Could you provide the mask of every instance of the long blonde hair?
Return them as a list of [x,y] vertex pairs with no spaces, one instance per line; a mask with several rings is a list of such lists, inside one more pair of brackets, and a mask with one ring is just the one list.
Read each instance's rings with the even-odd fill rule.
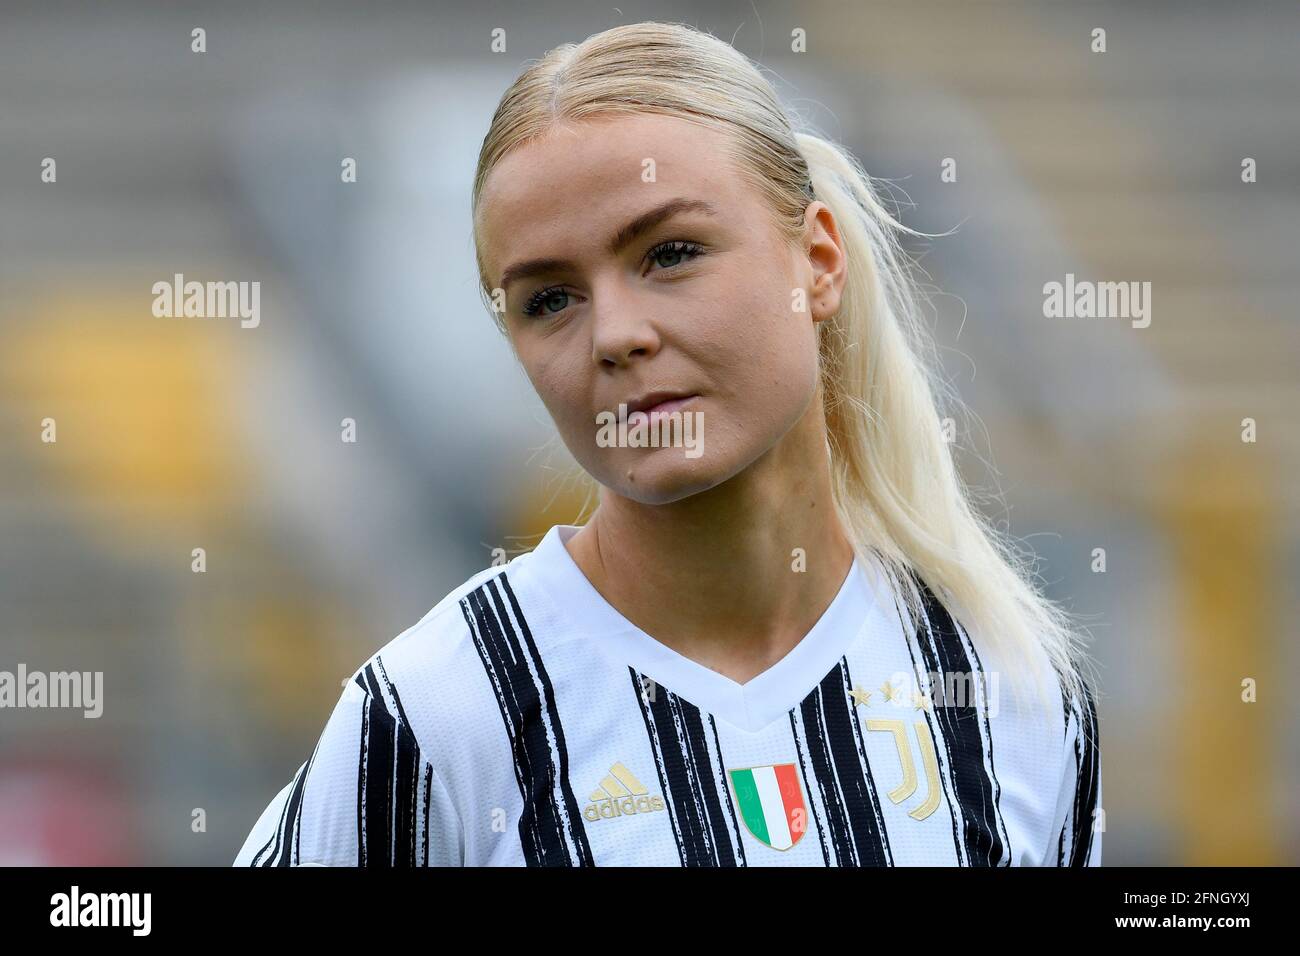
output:
[[[991,648],[1008,666],[1018,700],[1027,685],[1041,702],[1045,686],[1035,665],[1041,647],[1069,698],[1080,699],[1087,688],[1083,642],[1069,615],[1036,591],[1030,557],[977,511],[955,466],[939,409],[948,406],[964,418],[965,408],[938,375],[934,346],[925,327],[913,262],[899,240],[911,231],[886,210],[871,178],[846,149],[810,131],[796,132],[772,85],[746,57],[721,40],[681,23],[644,22],[616,27],[554,49],[526,69],[503,95],[482,145],[473,186],[472,207],[476,225],[482,184],[503,155],[561,123],[598,115],[653,112],[698,122],[728,133],[729,159],[767,201],[777,227],[793,244],[802,234],[806,206],[815,196],[831,209],[847,252],[848,274],[838,314],[819,324],[820,372],[835,504],[859,554],[872,549],[916,623],[925,608],[916,578],[930,589],[977,647]],[[499,327],[501,320],[478,249],[481,292]]]

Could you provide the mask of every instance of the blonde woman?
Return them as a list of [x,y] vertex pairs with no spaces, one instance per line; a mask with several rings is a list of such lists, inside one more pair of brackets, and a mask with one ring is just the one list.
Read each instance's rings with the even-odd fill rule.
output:
[[683,25],[642,22],[559,47],[527,69],[504,94],[483,144],[473,188],[474,235],[484,297],[572,455],[599,487],[599,504],[583,526],[553,526],[533,551],[475,575],[369,659],[346,686],[311,756],[255,824],[236,865],[1094,866],[1100,862],[1101,780],[1095,711],[1080,643],[1065,614],[1037,593],[1022,557],[971,508],[942,432],[936,381],[896,223],[877,200],[869,178],[841,147],[793,127],[766,78],[728,44]]

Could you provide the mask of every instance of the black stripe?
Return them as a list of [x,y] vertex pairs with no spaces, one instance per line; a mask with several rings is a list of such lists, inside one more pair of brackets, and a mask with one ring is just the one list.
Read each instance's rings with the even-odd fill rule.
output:
[[372,698],[377,699],[381,698],[383,692],[376,674],[373,665],[367,664],[363,669],[359,675],[359,682],[368,695]]
[[[252,867],[270,866],[270,861],[278,853],[281,836],[288,810],[288,800],[282,808],[280,820],[266,843],[255,856],[252,862]],[[274,846],[271,857],[267,858],[266,862],[259,862],[259,858]]]
[[938,725],[951,779],[961,816],[961,833],[967,862],[973,866],[996,866],[1003,860],[1005,848],[1000,831],[999,815],[992,781],[985,768],[979,708],[968,700],[948,700],[949,675],[960,676],[967,688],[976,682],[972,678],[977,672],[982,685],[983,673],[970,660],[952,618],[942,604],[920,578],[913,576],[922,600],[925,619],[915,628],[926,674],[937,675],[938,687],[931,690],[942,698],[935,701],[934,720]]
[[[568,751],[552,683],[520,605],[506,574],[502,573],[498,579],[509,601],[514,618],[518,623],[534,669],[542,688],[549,724],[554,736],[554,745],[558,758],[558,782],[569,825],[569,837],[577,852],[576,865],[594,866],[595,862],[587,836],[581,808],[570,786]],[[490,580],[488,586],[494,597],[498,611],[503,612],[501,600]],[[500,620],[508,621],[502,612]]]
[[[1066,838],[1067,832],[1072,832],[1071,820],[1067,817],[1058,836],[1058,854],[1057,867],[1067,866],[1068,858],[1066,847]],[[1070,701],[1067,697],[1063,687],[1062,692],[1063,730],[1062,743],[1063,750],[1069,740],[1071,724],[1073,717]],[[1077,789],[1078,776],[1077,746],[1074,750],[1075,758],[1075,784]],[[1062,776],[1065,770],[1062,766]]]
[[[568,781],[568,754],[551,683],[516,598],[504,572],[467,594],[459,603],[491,683],[510,743],[523,805],[518,827],[524,859],[529,866],[590,866],[594,864],[581,813]],[[496,583],[500,582],[509,600],[523,637],[516,633]]]
[[[376,867],[412,867],[419,865],[417,809],[421,803],[421,767],[433,768],[423,759],[413,731],[406,719],[396,686],[389,680],[380,658],[376,657],[375,664],[364,667],[358,683],[367,689],[363,709],[358,785],[358,865]],[[423,858],[427,861],[427,793],[426,789],[425,845]]]
[[[295,776],[290,794],[282,810],[280,821],[273,835],[253,859],[251,865],[255,867],[287,867],[300,858],[301,820],[302,802],[308,776],[320,744],[319,738],[311,757]],[[274,850],[264,861],[259,863],[260,857],[271,847],[274,842]],[[289,847],[293,843],[292,854]]]
[[396,687],[389,678],[380,656],[376,654],[375,663],[378,669],[378,676],[386,693],[393,701],[396,711],[396,715],[403,724],[409,727],[410,723],[400,699],[400,696]]
[[291,835],[298,818],[299,804],[307,768],[305,764],[295,776],[290,794],[282,810],[281,817],[273,836],[258,854],[259,857],[274,841],[274,848],[268,857],[259,864],[255,858],[253,865],[263,867],[288,866],[288,852]]
[[[730,833],[734,834],[736,851],[740,866],[747,866],[743,843],[740,832],[740,823],[736,815],[735,807],[732,801],[725,770],[720,763],[716,770],[718,791],[725,795],[723,802],[726,808],[730,825]],[[714,752],[718,754],[720,762],[722,750],[716,722],[710,714],[709,720],[714,737]]]
[[544,786],[544,769],[532,767],[536,758],[522,737],[522,707],[517,699],[517,680],[500,626],[494,620],[489,621],[481,587],[462,598],[459,603],[466,621],[472,631],[476,648],[492,686],[514,757],[514,770],[523,802],[523,809],[519,823],[520,845],[528,866],[544,865],[551,845],[545,845],[539,831],[537,819],[539,813],[543,815],[548,830],[558,826],[550,807],[534,797],[534,790]]
[[[389,866],[392,862],[394,785],[393,772],[396,746],[393,723],[382,700],[373,694],[368,697],[363,768],[363,783],[365,803],[364,821],[366,838],[366,856],[362,865],[377,867]],[[377,682],[369,665],[366,669],[368,681],[377,688]]]
[[[301,820],[307,782],[319,745],[319,739],[311,757],[304,768],[291,797],[288,815],[290,822],[285,832],[286,841],[285,850],[276,866],[287,867],[300,861]],[[293,848],[290,852],[289,839],[292,834]]]
[[1000,830],[1001,838],[1005,851],[1003,855],[1002,865],[1010,867],[1012,863],[1012,853],[1009,835],[1001,809],[1001,786],[996,771],[994,756],[994,739],[987,714],[988,703],[987,698],[987,689],[983,682],[984,668],[973,640],[969,640],[969,646],[975,658],[975,664],[981,676],[981,693],[984,697],[985,703],[983,722],[988,745],[988,766],[993,788],[993,804],[995,817]]
[[824,865],[828,867],[833,865],[830,845],[827,841],[827,833],[812,799],[813,793],[821,791],[813,789],[813,780],[809,779],[808,765],[797,724],[796,708],[789,713],[795,746],[797,762],[803,782],[804,790],[808,797],[808,812],[816,828]]
[[[940,767],[940,779],[944,788],[945,798],[944,802],[949,812],[956,865],[963,865],[964,848],[956,809],[958,802],[951,792],[951,776],[948,770],[949,761],[947,751],[946,742],[935,726],[934,718],[928,710],[923,712],[935,749],[935,755]],[[907,635],[907,628],[903,621],[901,604],[896,601],[896,609],[913,669],[920,682],[923,671],[918,665],[916,657],[917,650]]]
[[423,812],[423,866],[427,867],[429,863],[429,824],[431,797],[433,782],[432,776],[433,772],[432,764],[426,764],[424,787],[425,785]]
[[416,852],[417,831],[416,826],[416,811],[419,804],[420,764],[420,754],[414,738],[406,724],[400,721],[396,728],[396,757],[391,852],[391,864],[395,867],[413,867],[417,865]]
[[681,835],[681,830],[677,821],[677,809],[671,798],[670,788],[664,770],[664,765],[661,757],[658,736],[654,728],[652,718],[648,710],[643,681],[638,675],[635,668],[628,667],[634,686],[634,691],[642,717],[661,789],[665,796],[665,802],[680,861],[686,866],[686,851]]
[[421,754],[396,687],[389,679],[380,657],[376,656],[375,660],[381,680],[396,709],[396,722],[392,720],[396,746],[396,765],[394,771],[394,794],[392,842],[390,849],[390,863],[396,867],[413,867],[417,865],[417,809],[419,802]]
[[[361,702],[361,727],[359,747],[357,797],[356,801],[357,815],[358,856],[357,867],[366,867],[367,855],[367,834],[365,822],[366,804],[366,771],[368,758],[369,718],[371,697],[368,692]],[[365,685],[359,674],[356,680],[364,689]]]
[[[746,866],[744,852],[721,766],[715,771],[709,752],[704,717],[699,708],[660,685],[656,685],[652,700],[643,691],[643,678],[634,668],[628,667],[654,754],[657,772],[669,811],[681,863],[685,867],[720,866]],[[717,745],[716,726],[710,714],[708,718]],[[719,797],[719,790],[726,796],[726,811]]]
[[[1066,695],[1064,688],[1062,688],[1062,698],[1063,726],[1062,745],[1063,753],[1070,734],[1072,715],[1070,701]],[[1058,854],[1057,867],[1063,867],[1067,865],[1066,835],[1071,829],[1071,821],[1067,818],[1058,837]],[[1077,748],[1075,748],[1075,783],[1077,788],[1078,774]],[[1064,772],[1064,767],[1062,767],[1062,775]]]
[[[842,660],[825,675],[820,684],[799,705],[807,748],[807,762],[826,813],[826,830],[823,845],[831,851],[826,862],[841,866],[892,866],[892,858],[880,803],[866,756],[865,743],[853,707],[847,660]],[[798,730],[793,710],[790,721],[798,741]]]
[[1085,688],[1082,714],[1076,708],[1076,716],[1080,729],[1075,741],[1076,769],[1076,789],[1074,805],[1074,823],[1072,851],[1069,862],[1070,867],[1087,867],[1093,844],[1094,834],[1094,812],[1097,807],[1100,768],[1099,741],[1095,705],[1092,693]]

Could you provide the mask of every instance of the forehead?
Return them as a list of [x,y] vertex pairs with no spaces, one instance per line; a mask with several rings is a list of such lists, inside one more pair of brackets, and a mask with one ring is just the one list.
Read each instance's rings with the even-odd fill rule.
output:
[[745,192],[725,149],[727,134],[691,121],[657,114],[633,114],[590,118],[557,126],[536,140],[511,151],[497,164],[483,185],[478,215],[478,232],[484,260],[494,282],[507,261],[534,255],[575,253],[579,249],[597,251],[625,221],[665,199],[677,197],[706,199],[736,216]]

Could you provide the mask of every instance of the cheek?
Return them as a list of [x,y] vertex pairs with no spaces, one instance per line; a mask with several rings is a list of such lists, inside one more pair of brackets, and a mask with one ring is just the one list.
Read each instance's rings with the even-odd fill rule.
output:
[[588,391],[588,374],[582,353],[541,342],[532,347],[525,345],[519,349],[520,359],[535,390],[566,440],[587,432],[594,434],[595,424],[588,421],[591,402]]
[[817,398],[817,357],[811,329],[801,329],[798,316],[769,315],[769,322],[756,322],[752,334],[735,336],[732,340],[733,353],[719,359],[727,367],[717,366],[711,379],[722,385],[711,406],[713,414],[704,423],[712,464],[730,475],[748,466],[772,449],[797,427]]
[[805,407],[816,385],[817,365],[816,329],[807,313],[793,312],[791,292],[774,264],[775,282],[740,284],[732,288],[724,301],[716,302],[716,321],[708,323],[706,332],[696,339],[701,348],[696,357],[714,373],[712,377],[723,395],[738,409],[765,410],[764,417],[784,417],[779,410],[784,407],[791,415]]

